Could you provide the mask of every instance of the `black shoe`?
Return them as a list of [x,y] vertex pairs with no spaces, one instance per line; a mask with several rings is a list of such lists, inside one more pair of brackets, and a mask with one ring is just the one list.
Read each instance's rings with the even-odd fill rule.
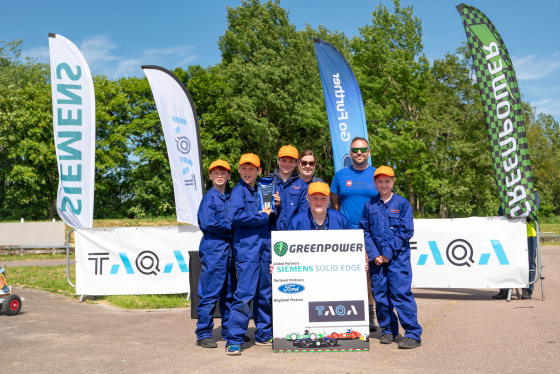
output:
[[200,346],[204,348],[217,348],[218,345],[217,344],[212,338],[205,338],[201,340],[197,339],[196,344],[198,346]]
[[398,345],[398,348],[405,349],[412,349],[421,346],[421,341],[409,337],[405,337]]
[[493,299],[506,299],[508,296],[508,291],[500,291],[499,293],[492,296]]
[[523,289],[522,292],[521,299],[531,299],[532,295],[532,292],[528,289]]
[[384,334],[386,335],[382,335],[382,337],[380,339],[380,343],[383,344],[391,344],[394,340],[394,336],[391,334]]

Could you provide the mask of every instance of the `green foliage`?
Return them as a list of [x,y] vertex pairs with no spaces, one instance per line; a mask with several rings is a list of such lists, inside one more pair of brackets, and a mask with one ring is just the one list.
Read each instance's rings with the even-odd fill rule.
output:
[[[495,215],[499,204],[490,155],[487,133],[468,48],[464,46],[430,63],[423,54],[421,21],[413,14],[412,6],[401,6],[400,1],[394,0],[392,10],[380,4],[371,12],[371,22],[359,29],[359,35],[349,40],[343,33],[332,32],[321,26],[297,31],[278,0],[243,0],[239,6],[227,9],[227,28],[218,40],[222,61],[205,69],[197,64],[172,70],[187,87],[195,104],[200,127],[204,172],[216,158],[228,160],[233,171],[230,188],[239,180],[236,165],[242,153],[252,152],[259,155],[265,176],[275,169],[277,150],[284,144],[314,151],[318,158],[317,175],[329,182],[334,174],[330,134],[313,42],[317,37],[334,45],[348,60],[358,80],[364,102],[373,165],[390,164],[397,173],[396,191],[409,199],[417,216],[452,217]],[[124,78],[114,81],[98,76],[94,80],[96,99],[96,173],[94,218],[130,217],[138,219],[175,214],[175,204],[166,145],[150,87],[146,78]],[[48,66],[20,58],[21,40],[0,43],[0,220],[56,218],[55,202],[58,179],[52,130],[52,109]],[[560,126],[550,115],[536,115],[528,102],[524,108],[535,185],[541,197],[540,217],[560,213]]]

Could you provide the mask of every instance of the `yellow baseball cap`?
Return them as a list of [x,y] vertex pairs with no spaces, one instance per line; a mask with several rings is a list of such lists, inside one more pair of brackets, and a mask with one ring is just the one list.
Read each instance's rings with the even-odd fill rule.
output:
[[286,145],[281,147],[278,153],[278,158],[285,157],[289,157],[293,158],[297,160],[299,156],[298,150],[294,147],[290,145]]
[[330,191],[329,187],[326,183],[322,182],[315,182],[308,185],[308,195],[319,193],[328,196],[330,195]]
[[247,153],[242,155],[239,162],[239,165],[242,165],[248,163],[253,165],[258,168],[260,168],[260,161],[259,157],[255,154],[251,153]]
[[391,177],[395,177],[394,172],[392,168],[388,166],[381,166],[377,168],[374,174],[374,179],[379,175],[386,175]]
[[231,170],[230,166],[227,161],[226,161],[219,159],[213,162],[212,162],[208,170],[208,174],[214,168],[218,167],[222,167],[229,171],[231,174]]

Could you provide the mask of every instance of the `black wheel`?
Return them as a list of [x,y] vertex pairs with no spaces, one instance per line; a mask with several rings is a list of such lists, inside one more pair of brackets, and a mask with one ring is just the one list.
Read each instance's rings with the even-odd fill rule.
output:
[[20,297],[16,295],[10,295],[4,299],[2,310],[8,315],[15,315],[19,313],[21,309],[22,303]]
[[301,345],[302,343],[302,347],[307,348],[311,346],[311,342],[308,340],[302,340]]
[[335,340],[331,339],[330,339],[326,341],[326,345],[331,347],[335,346]]

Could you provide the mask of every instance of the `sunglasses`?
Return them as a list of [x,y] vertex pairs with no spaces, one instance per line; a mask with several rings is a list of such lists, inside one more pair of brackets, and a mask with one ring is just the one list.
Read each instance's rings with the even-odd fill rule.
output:
[[366,147],[363,147],[359,148],[351,148],[351,151],[356,154],[360,152],[363,153],[367,153],[369,150],[370,149]]
[[308,166],[306,165],[313,166],[315,165],[315,161],[300,161],[302,166]]

